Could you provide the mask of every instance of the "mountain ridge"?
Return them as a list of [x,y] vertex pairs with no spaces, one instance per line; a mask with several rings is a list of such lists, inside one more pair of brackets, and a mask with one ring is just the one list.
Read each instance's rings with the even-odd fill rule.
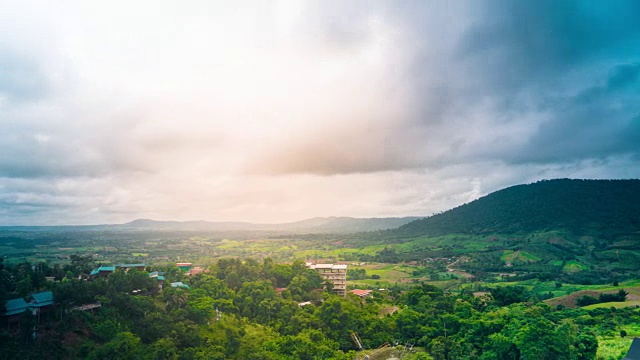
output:
[[155,231],[245,231],[305,233],[346,233],[385,230],[395,228],[422,217],[393,217],[371,218],[339,217],[315,217],[292,222],[275,224],[243,222],[219,222],[199,220],[177,221],[165,221],[149,219],[137,219],[121,224],[81,225],[46,226],[0,226],[0,230],[21,231]]
[[252,231],[330,232],[344,233],[385,230],[398,227],[415,220],[420,219],[420,217],[395,217],[373,218],[335,217],[316,217],[293,222],[273,224],[264,223],[236,222],[186,221],[161,221],[146,219],[137,219],[127,223],[115,226],[126,228],[139,229],[206,230],[229,231],[233,230]]
[[640,232],[640,179],[622,180],[600,180],[554,179],[540,181],[535,183],[511,186],[497,191],[466,204],[454,208],[439,214],[403,225],[397,229],[388,230],[386,234],[407,237],[444,235],[457,233],[466,234],[516,233],[523,233],[562,228],[577,234],[586,233],[597,233],[603,236],[610,236],[614,233],[633,232]]

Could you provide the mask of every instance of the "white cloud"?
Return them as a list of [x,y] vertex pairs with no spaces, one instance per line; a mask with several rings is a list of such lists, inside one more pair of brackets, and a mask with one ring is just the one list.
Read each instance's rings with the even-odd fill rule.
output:
[[[442,211],[508,185],[551,177],[637,177],[637,154],[629,150],[637,138],[626,115],[637,111],[635,104],[610,108],[618,127],[598,123],[598,130],[610,129],[606,146],[592,146],[593,136],[569,136],[565,142],[544,142],[554,130],[578,126],[577,95],[616,74],[591,71],[595,63],[584,60],[574,67],[554,63],[540,68],[518,56],[528,48],[557,47],[554,42],[517,42],[521,32],[509,31],[515,24],[501,12],[487,21],[479,3],[432,2],[423,4],[383,2],[194,2],[150,1],[96,3],[81,1],[7,3],[0,15],[0,59],[0,80],[0,223],[87,223],[128,221],[133,218],[280,221],[323,215],[378,216],[426,215]],[[607,91],[593,103],[613,103],[621,96]],[[611,69],[630,56],[595,61]],[[570,108],[555,106],[558,99],[569,100]],[[623,94],[625,99],[638,95],[632,88]],[[565,113],[574,115],[571,121],[560,116]],[[535,24],[534,15],[522,19]]]

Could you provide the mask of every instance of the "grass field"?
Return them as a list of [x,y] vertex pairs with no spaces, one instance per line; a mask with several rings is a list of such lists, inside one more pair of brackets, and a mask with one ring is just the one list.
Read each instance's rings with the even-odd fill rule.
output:
[[540,257],[525,251],[504,250],[502,256],[499,258],[506,263],[513,263],[518,261],[525,262],[535,262],[541,260]]
[[368,264],[349,267],[353,269],[364,269],[369,276],[376,275],[380,277],[378,281],[391,283],[411,281],[408,278],[411,278],[414,267],[398,264],[389,264],[372,263]]
[[570,260],[565,263],[565,265],[562,270],[565,272],[576,272],[586,270],[590,269],[589,268],[589,267],[579,262],[574,260]]
[[[596,296],[600,293],[605,292],[616,292],[623,289],[628,293],[626,302],[612,302],[595,304],[584,307],[585,309],[606,308],[614,307],[619,308],[633,306],[640,306],[640,280],[631,280],[619,284],[619,286],[605,285],[581,285],[563,284],[563,286],[555,291],[549,290],[555,294],[564,292],[564,294],[554,298],[544,301],[554,308],[558,304],[563,304],[564,306],[573,307],[576,298],[582,295],[587,295]],[[550,285],[546,284],[540,288],[543,289]]]
[[621,337],[618,333],[610,336],[598,336],[598,349],[596,359],[600,360],[618,360],[623,358],[626,354],[634,337],[640,337],[640,324],[633,324],[629,325],[621,326],[621,330],[625,330],[627,333],[627,337]]
[[619,337],[621,336],[606,337],[598,336],[598,349],[596,355],[596,360],[618,360],[623,359],[627,352],[634,338],[628,336],[624,338]]

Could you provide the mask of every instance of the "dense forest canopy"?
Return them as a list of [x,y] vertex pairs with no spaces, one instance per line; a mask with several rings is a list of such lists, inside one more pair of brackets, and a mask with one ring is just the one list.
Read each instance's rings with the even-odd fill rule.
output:
[[[57,305],[37,318],[28,313],[23,314],[18,324],[5,325],[0,335],[1,358],[104,359],[356,359],[360,344],[365,350],[385,346],[394,351],[396,344],[417,348],[417,352],[402,351],[405,359],[594,359],[598,346],[597,335],[618,333],[624,327],[640,321],[640,313],[633,308],[592,310],[551,308],[518,286],[495,288],[490,294],[474,295],[468,288],[454,294],[423,282],[408,290],[390,289],[375,292],[364,300],[354,295],[339,297],[319,289],[321,278],[301,262],[279,264],[267,259],[263,261],[232,259],[221,260],[206,273],[187,278],[177,267],[155,268],[166,275],[166,283],[162,290],[146,270],[117,271],[109,276],[86,281],[75,278],[91,263],[78,256],[67,268],[62,281],[48,282],[43,279],[54,271],[42,265],[25,264],[1,270],[3,278],[2,288],[5,295],[26,296],[33,291],[47,289],[53,292]],[[78,311],[76,306],[98,302],[102,306],[94,311]],[[188,288],[166,286],[177,279],[189,284]],[[283,285],[285,291],[275,291]]]

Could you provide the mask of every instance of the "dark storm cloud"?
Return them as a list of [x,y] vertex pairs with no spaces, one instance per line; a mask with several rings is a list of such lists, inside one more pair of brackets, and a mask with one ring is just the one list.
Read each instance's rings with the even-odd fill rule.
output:
[[557,76],[562,76],[562,72],[606,57],[614,59],[638,55],[637,48],[640,31],[640,4],[636,1],[561,1],[544,0],[535,2],[519,1],[488,1],[482,9],[479,21],[470,28],[460,42],[459,54],[463,60],[471,61],[472,66],[479,70],[478,74],[491,75],[492,81],[487,85],[488,90],[505,87],[512,88],[529,87],[552,80]]
[[[637,64],[640,56],[640,3],[633,1],[594,2],[587,1],[488,1],[452,4],[445,2],[413,3],[357,3],[313,11],[313,40],[327,42],[355,52],[375,36],[367,26],[374,19],[382,19],[400,34],[393,45],[386,50],[387,65],[383,70],[388,77],[378,90],[380,96],[370,103],[372,113],[357,118],[327,119],[327,127],[300,136],[279,148],[267,150],[266,164],[268,173],[308,173],[325,174],[356,173],[442,167],[457,164],[469,164],[479,161],[497,161],[520,164],[559,163],[626,155],[640,151],[638,146],[637,121],[640,108]],[[397,88],[408,89],[407,112],[380,115],[378,111],[403,101],[393,95]]]
[[640,154],[640,108],[639,101],[640,97],[640,83],[638,76],[640,64],[631,64],[617,66],[604,85],[589,88],[572,97],[549,100],[548,108],[551,118],[540,126],[536,134],[526,143],[521,152],[515,154],[514,162],[559,162],[577,160],[588,158],[601,159],[616,155],[633,154]]
[[[418,52],[412,67],[416,75],[413,81],[414,94],[418,100],[410,133],[399,133],[399,140],[408,150],[399,165],[435,167],[479,161],[498,161],[521,164],[559,164],[632,155],[629,159],[637,158],[640,151],[640,65],[640,3],[633,1],[594,2],[582,1],[489,1],[478,7],[479,14],[458,38],[445,39],[455,44],[451,53],[443,52],[432,54]],[[426,29],[423,22],[415,21],[417,11],[413,11],[411,26],[415,35]],[[499,135],[503,128],[524,129]],[[487,120],[479,127],[478,113]],[[432,72],[440,72],[441,77],[434,76]]]
[[[602,159],[640,152],[640,136],[638,118],[640,111],[640,85],[638,81],[640,52],[640,3],[633,1],[594,2],[580,1],[508,2],[489,2],[489,11],[485,13],[486,22],[473,27],[462,42],[461,52],[465,61],[472,63],[472,74],[483,81],[477,84],[480,92],[492,94],[503,107],[502,111],[514,117],[526,115],[527,111],[544,113],[547,119],[511,153],[502,155],[505,161],[519,163],[559,163],[577,161],[584,159]],[[517,98],[524,94],[529,99],[525,107]],[[579,88],[575,95],[561,88]],[[580,76],[572,76],[571,72],[579,72]]]

